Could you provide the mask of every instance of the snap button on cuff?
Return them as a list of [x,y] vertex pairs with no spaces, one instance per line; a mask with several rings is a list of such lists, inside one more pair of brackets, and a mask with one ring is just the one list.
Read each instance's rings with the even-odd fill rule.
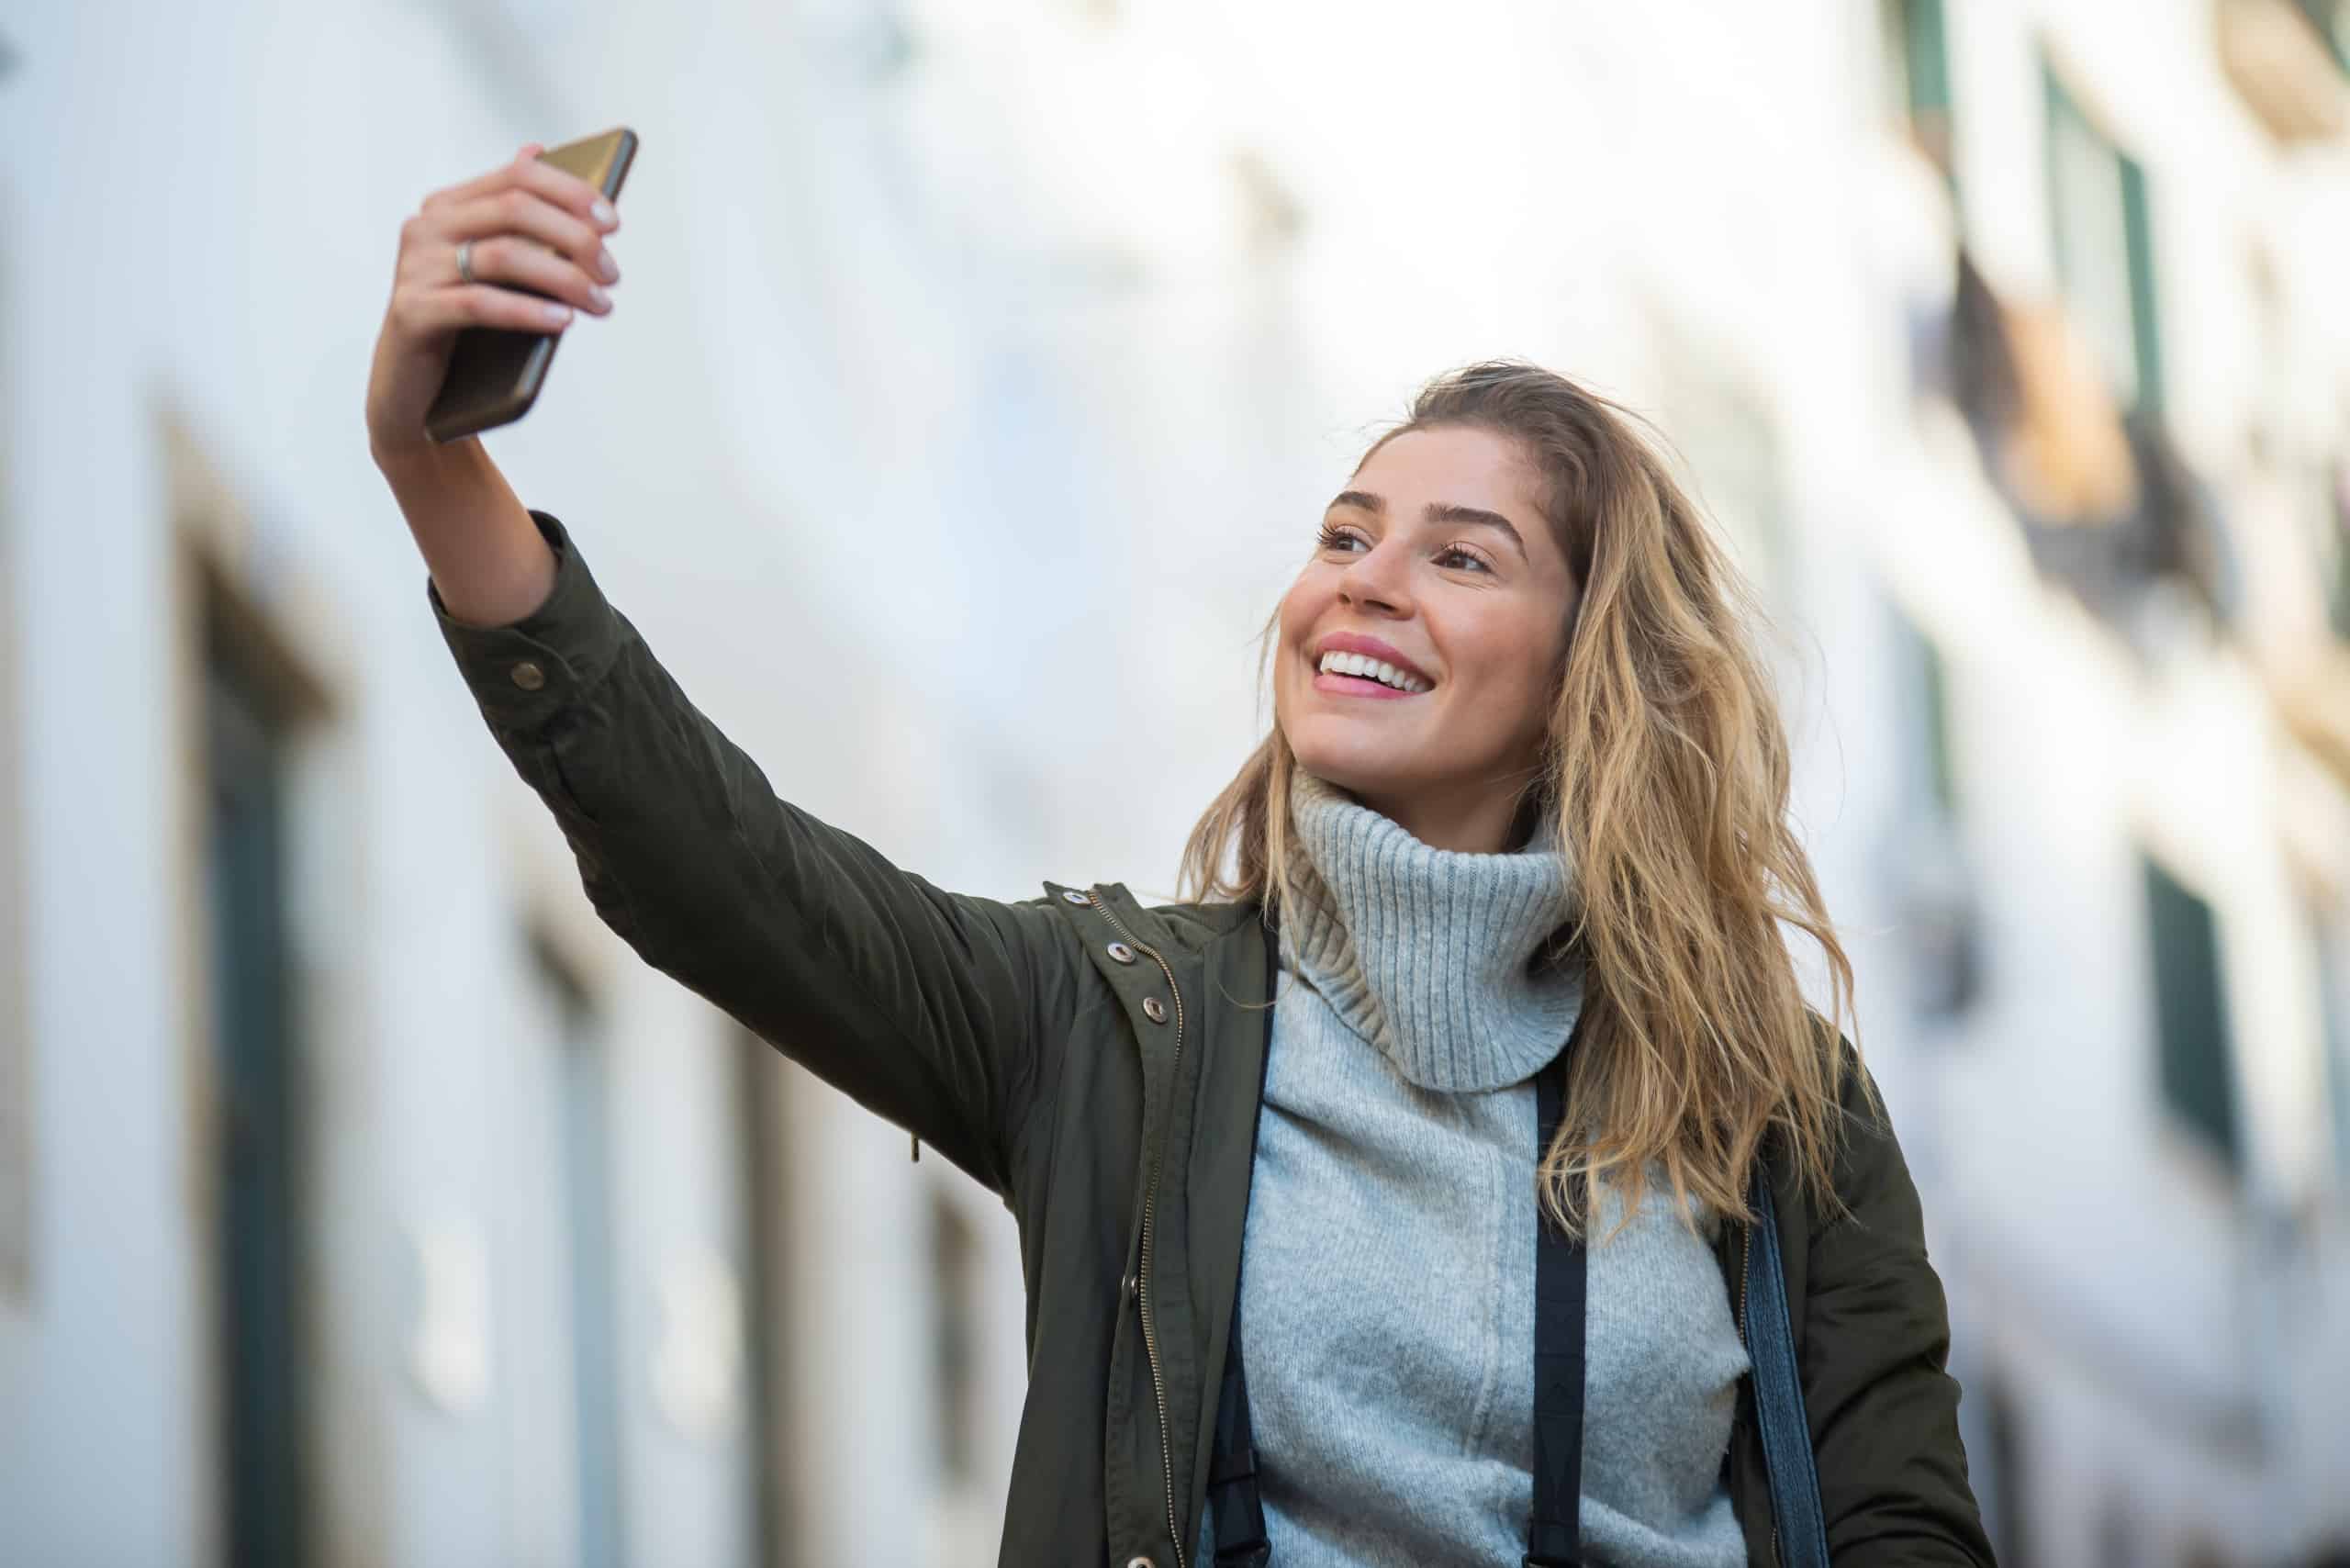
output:
[[1138,1555],[1129,1560],[1125,1568],[1157,1568],[1150,1557]]
[[1126,943],[1114,941],[1108,944],[1105,950],[1110,958],[1120,964],[1133,964],[1136,960],[1136,953]]
[[1156,996],[1146,997],[1142,1004],[1144,1013],[1153,1023],[1164,1023],[1167,1016],[1167,1008]]
[[514,685],[525,691],[537,691],[543,688],[546,677],[543,668],[536,661],[525,660],[513,665],[509,673]]
[[1089,895],[1081,891],[1071,890],[1063,891],[1061,896],[1065,902],[1073,905],[1084,906],[1091,902]]

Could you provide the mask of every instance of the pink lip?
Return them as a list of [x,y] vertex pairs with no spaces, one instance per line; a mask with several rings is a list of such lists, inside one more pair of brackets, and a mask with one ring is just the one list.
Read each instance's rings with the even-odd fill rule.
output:
[[1328,694],[1373,700],[1403,700],[1421,694],[1396,689],[1370,678],[1317,671],[1314,676],[1313,686],[1315,690]]
[[[1340,633],[1327,635],[1314,645],[1309,653],[1309,664],[1317,666],[1325,655],[1332,651],[1354,653],[1382,661],[1433,686],[1433,678],[1392,646],[1375,638],[1355,633]],[[1357,678],[1335,678],[1319,673],[1317,667],[1316,683],[1317,689],[1356,689],[1353,686],[1343,688],[1324,688],[1323,681],[1334,679],[1359,681]],[[1380,687],[1380,690],[1393,696],[1416,695],[1395,691],[1391,688]]]

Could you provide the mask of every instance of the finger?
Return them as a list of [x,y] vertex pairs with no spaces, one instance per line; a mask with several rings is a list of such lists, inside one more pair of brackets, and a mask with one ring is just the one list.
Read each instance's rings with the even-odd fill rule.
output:
[[[503,236],[517,236],[538,242],[568,257],[584,271],[600,281],[617,281],[617,263],[610,264],[601,232],[593,225],[531,190],[514,185],[443,210],[434,217],[439,238],[451,245],[468,239],[478,241]],[[447,255],[431,258],[436,266],[446,266]],[[484,248],[477,242],[475,252],[477,257]]]
[[561,332],[575,318],[569,306],[489,285],[404,288],[394,308],[401,326],[413,336],[420,338],[464,327],[489,327],[546,335]]
[[[565,256],[534,241],[511,235],[496,235],[471,242],[470,269],[475,281],[534,291],[600,315],[610,310],[610,297],[599,283]],[[416,279],[425,285],[455,283],[462,287],[462,275],[456,272],[453,249],[444,269]]]
[[593,183],[543,158],[535,156],[520,162],[513,171],[517,182],[604,232],[617,229],[619,220],[617,211]]
[[535,190],[576,214],[585,221],[598,222],[607,230],[618,228],[617,211],[611,210],[610,222],[601,222],[595,208],[602,195],[592,185],[543,160],[543,145],[526,141],[510,161],[469,180],[431,193],[420,205],[425,211],[465,204],[517,185]]

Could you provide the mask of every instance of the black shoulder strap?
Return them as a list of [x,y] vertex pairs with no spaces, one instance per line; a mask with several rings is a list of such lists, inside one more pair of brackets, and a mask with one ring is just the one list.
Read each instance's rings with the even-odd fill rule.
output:
[[[1240,1295],[1237,1271],[1234,1304],[1219,1398],[1206,1495],[1215,1529],[1216,1568],[1263,1568],[1270,1554],[1259,1490],[1241,1345]],[[1261,1122],[1263,1095],[1272,1046],[1273,1002],[1280,975],[1278,916],[1263,920],[1266,956],[1267,1002],[1257,1116],[1252,1120],[1250,1170],[1254,1169],[1256,1126]]]
[[1783,1568],[1829,1568],[1830,1563],[1813,1450],[1792,1335],[1773,1198],[1766,1165],[1757,1159],[1751,1204],[1758,1214],[1747,1251],[1745,1279],[1759,1433],[1765,1459],[1773,1513],[1779,1530]]
[[1259,1489],[1239,1342],[1239,1315],[1237,1304],[1224,1370],[1209,1479],[1208,1499],[1214,1525],[1216,1568],[1263,1568],[1271,1554]]
[[[1539,1217],[1534,1429],[1534,1497],[1525,1568],[1580,1568],[1580,1488],[1585,1372],[1584,1346],[1587,1260],[1582,1242]],[[1207,1493],[1214,1522],[1216,1568],[1263,1568],[1270,1557],[1259,1481],[1242,1353],[1240,1295],[1237,1287],[1220,1392]],[[1538,1079],[1538,1160],[1550,1147],[1562,1117],[1564,1076],[1575,1037],[1571,1035],[1567,1048]],[[1278,933],[1267,924],[1268,991],[1278,980]],[[1267,1008],[1265,1070],[1270,1071],[1272,1011]]]
[[[1581,1241],[1564,1232],[1538,1209],[1537,1299],[1533,1447],[1533,1505],[1524,1568],[1576,1568],[1580,1563],[1580,1495],[1585,1387],[1586,1250]],[[1562,1117],[1563,1084],[1570,1050],[1538,1077],[1539,1127],[1538,1163],[1550,1147]]]

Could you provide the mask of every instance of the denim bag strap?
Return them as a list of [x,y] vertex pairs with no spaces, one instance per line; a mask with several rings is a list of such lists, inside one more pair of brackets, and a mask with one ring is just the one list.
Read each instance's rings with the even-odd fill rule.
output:
[[1813,1450],[1791,1327],[1773,1197],[1766,1167],[1758,1159],[1751,1202],[1757,1215],[1746,1257],[1745,1278],[1757,1422],[1766,1466],[1773,1515],[1777,1527],[1782,1568],[1830,1568]]

